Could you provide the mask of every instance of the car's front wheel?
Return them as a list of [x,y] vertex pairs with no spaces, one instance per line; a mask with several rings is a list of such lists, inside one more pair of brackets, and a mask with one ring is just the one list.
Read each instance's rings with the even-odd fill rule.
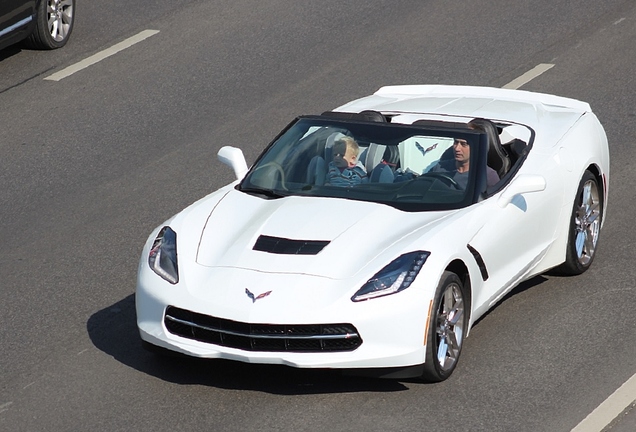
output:
[[581,179],[573,207],[569,230],[569,235],[565,262],[556,269],[555,273],[566,275],[575,275],[580,274],[587,270],[591,265],[596,252],[600,231],[603,209],[603,195],[596,178],[590,171],[586,171]]
[[439,382],[448,378],[456,367],[461,351],[468,323],[466,311],[465,290],[462,282],[458,276],[454,273],[446,271],[442,276],[436,292],[429,320],[426,349],[426,357],[422,379],[427,382]]
[[39,4],[37,10],[35,28],[33,32],[24,42],[28,47],[36,49],[54,49],[62,47],[67,43],[73,28],[75,12],[75,0],[42,0]]

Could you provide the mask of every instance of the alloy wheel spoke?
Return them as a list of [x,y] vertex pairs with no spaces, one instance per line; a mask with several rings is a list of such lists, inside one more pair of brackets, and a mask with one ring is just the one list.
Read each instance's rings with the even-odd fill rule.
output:
[[68,28],[69,26],[63,22],[64,21],[60,19],[59,23],[58,32],[60,36],[60,39],[64,39],[66,36],[68,32]]
[[444,296],[443,310],[447,313],[450,312],[454,304],[455,300],[453,293],[453,289],[450,287],[445,291]]
[[65,10],[62,14],[62,20],[66,25],[70,25],[70,24],[72,20],[72,12],[70,12],[67,10]]
[[446,362],[447,352],[448,354],[448,345],[445,337],[441,337],[443,338],[440,338],[440,342],[438,347],[437,356],[438,361],[441,367],[444,367]]
[[582,257],[585,243],[586,243],[586,235],[584,231],[578,231],[576,235],[575,247],[578,258]]
[[449,315],[450,319],[449,320],[449,324],[453,326],[456,326],[463,318],[463,305],[461,301],[458,301],[456,305]]
[[447,337],[447,342],[449,346],[449,356],[454,359],[456,358],[458,353],[460,344],[459,344],[456,333],[454,332],[449,332],[448,336]]
[[585,184],[583,191],[583,197],[582,201],[584,205],[589,205],[592,201],[591,187],[591,183],[589,182]]
[[588,233],[585,237],[585,244],[584,248],[587,255],[591,257],[594,253],[595,247],[595,237],[592,233]]
[[595,203],[595,204],[589,207],[586,215],[587,219],[590,224],[594,222],[600,215],[599,207],[600,205],[599,203]]

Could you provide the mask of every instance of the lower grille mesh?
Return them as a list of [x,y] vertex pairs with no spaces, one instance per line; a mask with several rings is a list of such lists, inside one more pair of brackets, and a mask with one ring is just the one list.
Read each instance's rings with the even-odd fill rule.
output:
[[242,323],[201,314],[171,306],[166,309],[164,323],[168,331],[173,334],[202,342],[249,351],[285,352],[325,352],[352,351],[359,347],[362,341],[355,327],[350,324],[321,324],[287,325]]

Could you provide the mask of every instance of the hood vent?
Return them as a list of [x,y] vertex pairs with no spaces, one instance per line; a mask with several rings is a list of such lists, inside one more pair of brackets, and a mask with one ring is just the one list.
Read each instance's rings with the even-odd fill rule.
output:
[[297,240],[261,235],[257,240],[252,250],[254,250],[277,254],[302,255],[317,255],[331,241],[317,241]]

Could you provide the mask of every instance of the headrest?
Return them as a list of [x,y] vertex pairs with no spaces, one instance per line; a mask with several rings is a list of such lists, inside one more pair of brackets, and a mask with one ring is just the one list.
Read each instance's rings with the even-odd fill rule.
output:
[[386,122],[386,118],[380,112],[369,110],[365,110],[359,113],[342,112],[336,111],[325,111],[320,115],[334,118],[352,120],[375,122]]
[[324,153],[324,157],[325,161],[329,162],[333,160],[332,148],[335,142],[336,141],[341,138],[347,136],[340,132],[335,132],[328,136],[325,143]]

